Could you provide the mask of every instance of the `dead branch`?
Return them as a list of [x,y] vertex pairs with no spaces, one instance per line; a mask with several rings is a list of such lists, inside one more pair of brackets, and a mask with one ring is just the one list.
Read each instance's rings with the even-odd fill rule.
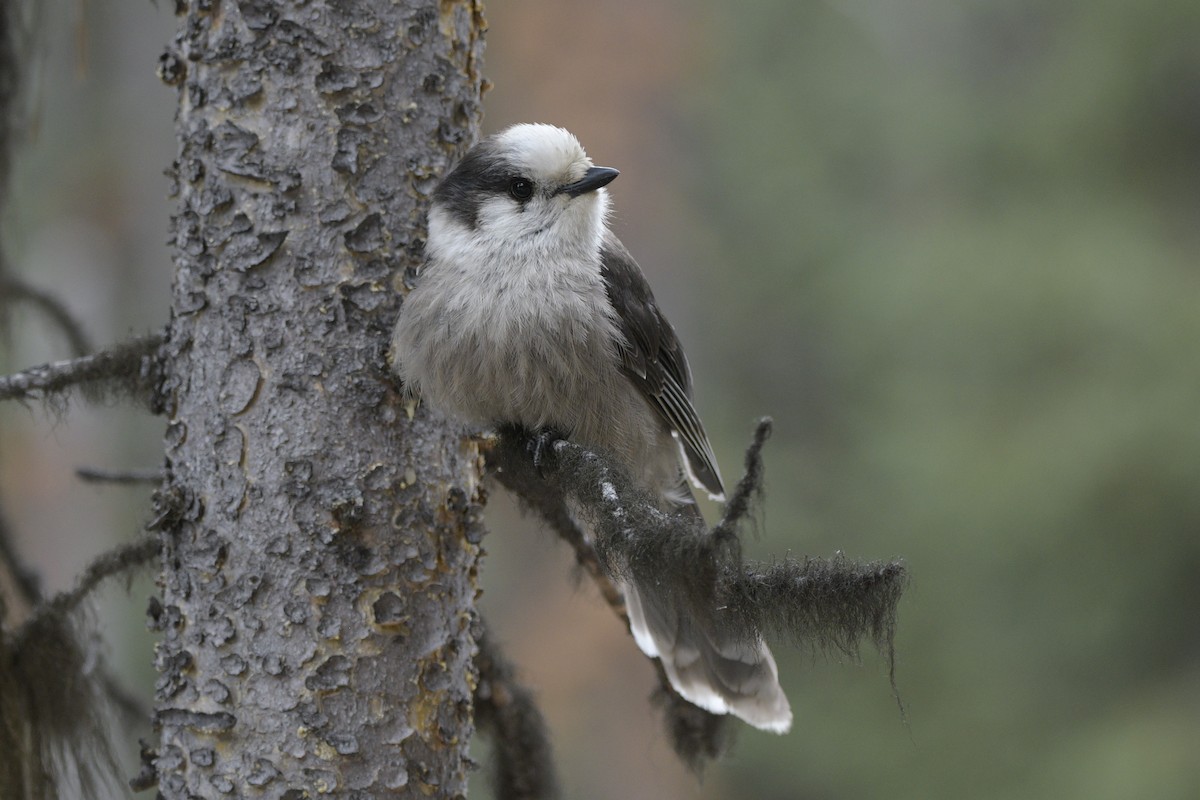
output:
[[104,579],[130,571],[147,563],[161,551],[158,535],[147,534],[132,542],[120,545],[98,556],[83,572],[73,589],[58,594],[38,606],[31,617],[17,633],[15,638],[18,644],[27,636],[26,631],[35,629],[39,617],[47,615],[65,616],[75,610]]
[[494,743],[495,774],[493,780],[493,790],[498,800],[551,800],[560,796],[556,778],[549,739],[542,716],[531,692],[515,678],[515,669],[503,654],[484,625],[477,638],[478,652],[474,661],[480,675],[474,697],[476,721],[480,728],[490,733]]
[[105,350],[78,358],[41,365],[11,375],[0,377],[0,400],[17,399],[42,399],[61,393],[73,387],[80,386],[103,394],[108,393],[133,397],[153,406],[158,381],[156,352],[163,342],[163,334],[154,334],[134,339]]
[[[731,495],[722,519],[710,530],[695,513],[664,513],[647,493],[603,457],[564,440],[553,443],[552,456],[535,467],[531,455],[537,438],[521,430],[505,429],[486,453],[497,479],[542,516],[575,549],[577,561],[596,582],[609,605],[629,625],[614,579],[642,575],[670,584],[672,592],[733,636],[751,638],[770,633],[816,649],[856,655],[859,642],[868,637],[888,659],[894,690],[894,634],[897,602],[908,578],[902,562],[856,563],[839,554],[831,559],[787,559],[768,566],[742,562],[739,531],[762,499],[764,476],[761,451],[771,429],[769,420],[761,421],[746,454],[744,475]],[[727,717],[709,714],[680,699],[668,685],[662,667],[656,661],[661,687],[659,697],[676,752],[694,771],[727,749],[731,733]],[[587,516],[590,537],[583,532],[567,510],[566,497]]]
[[81,480],[88,483],[103,483],[129,485],[144,484],[154,485],[160,483],[163,477],[161,470],[151,469],[120,471],[114,471],[88,467],[77,467],[75,471],[76,476]]

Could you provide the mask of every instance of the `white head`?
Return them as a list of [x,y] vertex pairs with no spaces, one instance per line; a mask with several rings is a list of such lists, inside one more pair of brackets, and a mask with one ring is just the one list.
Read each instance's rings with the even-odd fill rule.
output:
[[495,251],[513,248],[524,252],[597,253],[609,202],[604,187],[619,174],[613,169],[594,166],[575,136],[561,128],[543,124],[517,124],[476,144],[435,190],[430,218],[429,251],[435,257],[449,236],[461,244],[466,236]]

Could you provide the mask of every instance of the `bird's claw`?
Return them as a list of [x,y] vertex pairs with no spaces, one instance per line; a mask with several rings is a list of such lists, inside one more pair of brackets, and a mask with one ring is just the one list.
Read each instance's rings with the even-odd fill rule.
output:
[[534,465],[540,477],[545,477],[543,467],[551,453],[551,448],[554,443],[564,438],[561,433],[552,428],[543,428],[533,435],[530,441],[529,447],[531,451]]

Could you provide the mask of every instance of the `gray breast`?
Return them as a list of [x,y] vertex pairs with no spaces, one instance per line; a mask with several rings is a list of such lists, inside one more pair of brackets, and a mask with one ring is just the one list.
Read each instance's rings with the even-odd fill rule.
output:
[[[665,492],[679,482],[680,468],[678,450],[662,421],[619,370],[611,310],[594,305],[608,302],[605,295],[563,282],[544,279],[539,287],[508,285],[503,291],[494,282],[485,303],[464,296],[464,276],[451,269],[428,274],[405,301],[393,340],[393,351],[401,377],[416,388],[424,399],[442,411],[481,427],[515,423],[534,431],[551,426],[582,446],[609,451],[628,470],[653,487]],[[478,275],[467,278],[477,288]]]

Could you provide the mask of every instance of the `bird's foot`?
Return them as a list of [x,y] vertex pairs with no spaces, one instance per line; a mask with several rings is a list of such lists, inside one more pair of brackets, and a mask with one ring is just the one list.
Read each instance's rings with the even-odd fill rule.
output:
[[545,477],[543,466],[552,455],[552,447],[555,442],[565,439],[561,432],[553,428],[547,427],[541,429],[532,435],[528,445],[532,455],[534,465],[540,477]]

